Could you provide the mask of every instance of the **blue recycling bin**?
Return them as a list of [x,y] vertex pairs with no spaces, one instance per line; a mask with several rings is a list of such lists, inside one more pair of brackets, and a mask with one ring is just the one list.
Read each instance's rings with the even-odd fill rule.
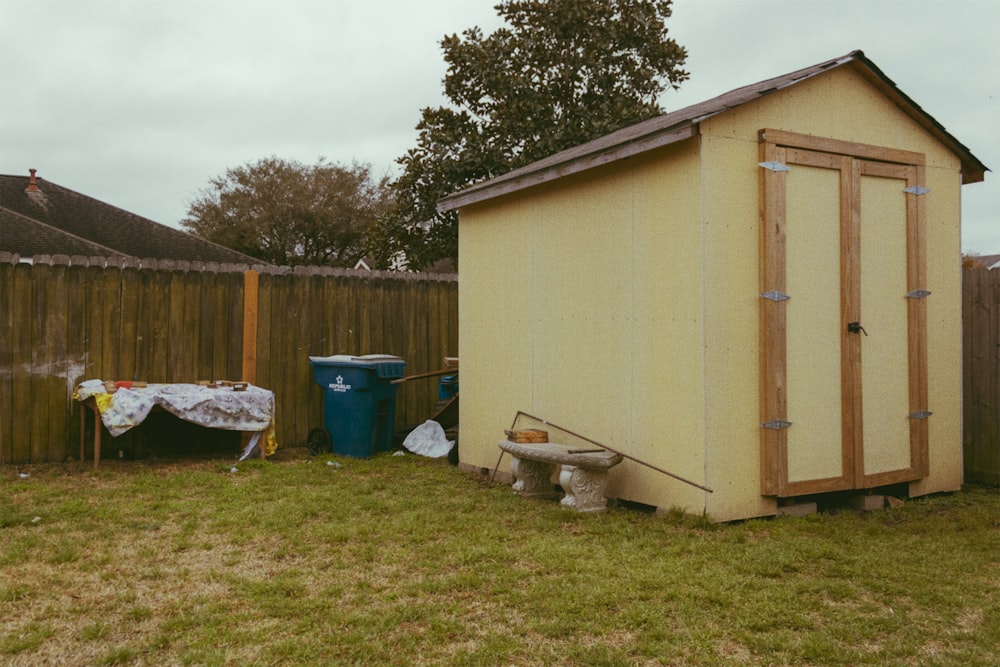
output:
[[367,458],[377,453],[392,450],[393,440],[397,386],[391,381],[403,376],[405,362],[402,358],[389,355],[374,354],[362,356],[342,355],[309,358],[317,384],[324,388],[324,425],[330,437],[333,453],[359,458]]
[[449,400],[455,396],[458,392],[458,375],[443,376],[439,381],[438,394],[438,400]]

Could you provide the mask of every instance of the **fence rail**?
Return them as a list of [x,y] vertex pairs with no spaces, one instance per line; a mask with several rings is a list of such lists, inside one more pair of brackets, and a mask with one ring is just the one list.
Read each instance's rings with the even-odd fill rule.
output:
[[963,349],[964,437],[963,442],[965,481],[1000,485],[1000,386],[1000,269],[989,270],[968,268],[963,271]]
[[[278,446],[302,444],[311,428],[322,424],[322,389],[314,383],[308,357],[340,354],[390,353],[405,358],[408,374],[440,369],[445,356],[458,356],[457,277],[328,269],[206,264],[149,260],[137,261],[57,256],[21,261],[18,256],[0,253],[0,463],[60,461],[78,452],[80,407],[72,398],[73,387],[84,379],[184,382],[245,379],[275,392]],[[433,381],[402,384],[397,400],[397,426],[420,423],[431,415],[438,390]]]

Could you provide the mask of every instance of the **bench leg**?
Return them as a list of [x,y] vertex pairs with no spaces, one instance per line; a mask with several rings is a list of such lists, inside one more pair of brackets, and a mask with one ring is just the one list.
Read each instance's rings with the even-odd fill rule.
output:
[[559,481],[566,494],[561,501],[561,505],[574,508],[581,512],[599,512],[607,509],[607,500],[603,494],[608,480],[608,472],[604,470],[589,470],[570,465],[564,464],[560,472]]
[[557,497],[551,478],[555,471],[556,464],[529,460],[511,456],[511,470],[515,480],[512,488],[515,493],[524,497],[537,497],[550,498]]

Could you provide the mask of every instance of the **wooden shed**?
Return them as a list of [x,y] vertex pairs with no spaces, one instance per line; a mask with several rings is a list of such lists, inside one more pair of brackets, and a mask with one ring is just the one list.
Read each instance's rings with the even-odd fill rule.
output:
[[960,186],[983,180],[986,167],[858,50],[845,56],[745,87],[625,129],[448,196],[438,204],[442,210],[459,210],[461,402],[460,464],[467,469],[491,470],[498,460],[498,444],[517,411],[530,413],[711,489],[709,493],[628,459],[611,470],[607,496],[661,508],[677,508],[721,521],[776,514],[781,506],[835,491],[867,492],[885,487],[912,496],[959,489],[962,483]]

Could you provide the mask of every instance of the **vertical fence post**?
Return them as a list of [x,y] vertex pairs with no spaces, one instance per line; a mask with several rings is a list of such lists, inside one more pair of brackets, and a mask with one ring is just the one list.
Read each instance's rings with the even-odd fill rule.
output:
[[244,272],[243,330],[242,361],[242,380],[252,384],[256,384],[257,340],[258,308],[258,291],[259,275],[257,271],[251,269]]

